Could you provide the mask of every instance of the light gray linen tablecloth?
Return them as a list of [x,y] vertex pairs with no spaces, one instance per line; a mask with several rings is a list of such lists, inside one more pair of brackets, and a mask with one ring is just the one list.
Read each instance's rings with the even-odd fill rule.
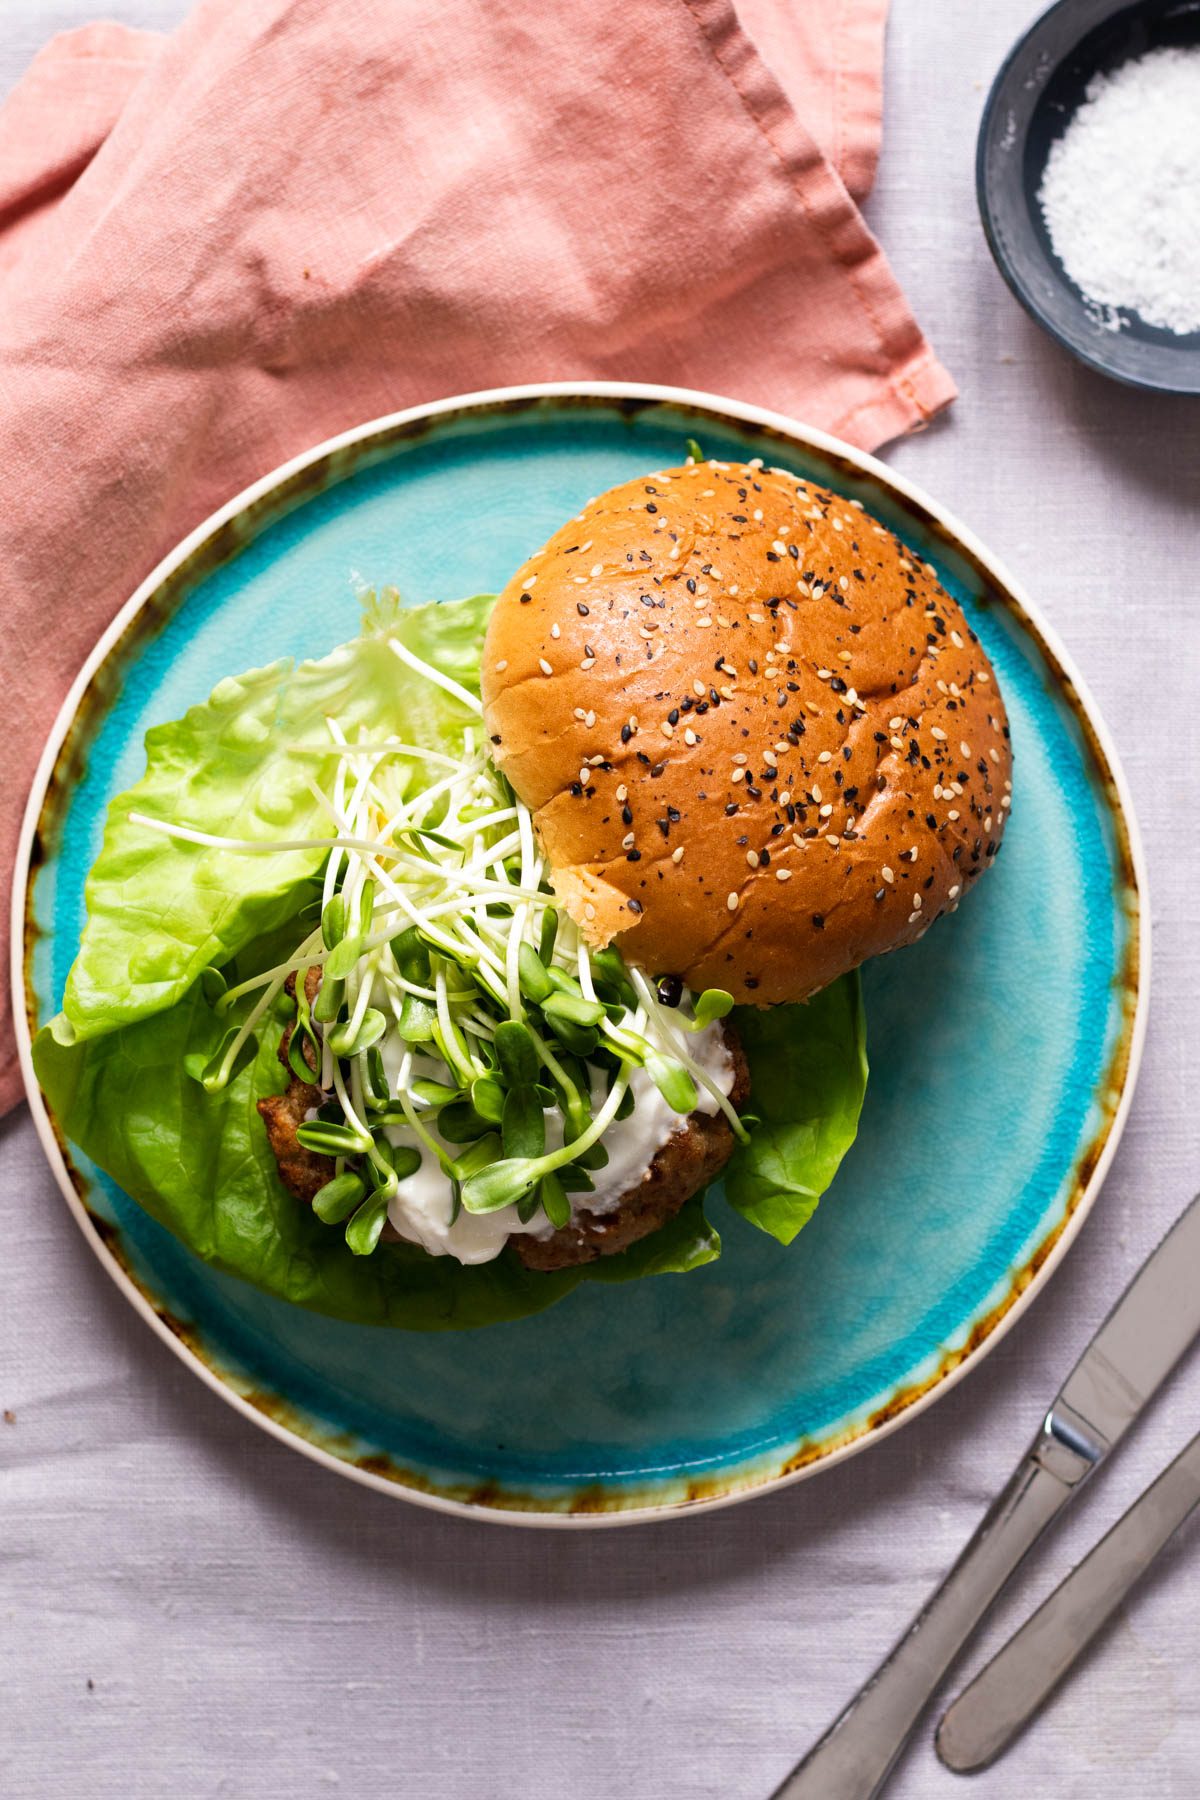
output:
[[[795,1488],[728,1510],[661,1525],[587,1534],[538,1533],[457,1522],[372,1494],[307,1463],[229,1411],[152,1336],[96,1265],[52,1183],[25,1111],[0,1125],[3,1286],[0,1344],[0,1546],[0,1793],[15,1800],[304,1800],[327,1792],[421,1800],[761,1800],[850,1696],[947,1568],[1018,1455],[1060,1379],[1130,1275],[1200,1183],[1200,843],[1195,814],[1200,742],[1200,404],[1128,392],[1076,366],[1022,315],[989,262],[973,199],[973,139],[988,82],[1029,12],[1028,0],[896,0],[888,44],[885,153],[868,215],[961,394],[950,415],[888,456],[953,510],[1023,579],[1067,642],[1108,719],[1131,782],[1150,858],[1155,998],[1139,1091],[1115,1167],[1076,1248],[1029,1313],[985,1362],[934,1408],[868,1453]],[[1200,1779],[1200,1541],[1187,1528],[1036,1730],[968,1791],[984,1800],[1196,1800]],[[1009,1593],[965,1666],[975,1668],[1200,1425],[1200,1368],[1192,1362]],[[8,86],[50,32],[90,17],[90,0],[2,0],[0,86]],[[899,1800],[943,1800],[968,1792],[936,1762],[926,1729],[905,1756],[892,1790]],[[180,0],[117,0],[112,10],[136,25],[171,26],[186,10]]]

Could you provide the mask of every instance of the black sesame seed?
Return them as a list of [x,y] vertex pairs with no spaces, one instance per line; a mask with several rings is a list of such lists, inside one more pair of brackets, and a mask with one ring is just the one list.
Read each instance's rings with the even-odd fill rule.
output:
[[641,914],[643,910],[642,904],[637,900],[632,898],[627,901],[629,909],[636,914]]
[[668,722],[673,726],[677,725],[679,721],[679,708],[673,708],[668,715]]
[[623,823],[627,826],[632,825],[633,817],[631,809],[627,805],[623,807],[621,817]]
[[626,860],[635,863],[641,860],[641,852],[635,848],[627,852]]
[[579,615],[584,617],[589,616],[589,608],[583,603],[579,602],[577,605],[577,611]]
[[815,914],[812,917],[812,924],[815,929],[820,930],[824,930],[825,921],[823,915]]
[[654,514],[658,511],[657,507],[652,503],[647,503],[645,510],[649,513]]
[[660,762],[651,766],[651,777],[656,779],[662,775],[665,769],[665,762]]
[[621,727],[620,737],[622,743],[628,743],[632,736],[632,729],[627,723]]
[[738,811],[738,806],[735,804],[727,804],[725,808],[725,816],[729,817],[735,815]]

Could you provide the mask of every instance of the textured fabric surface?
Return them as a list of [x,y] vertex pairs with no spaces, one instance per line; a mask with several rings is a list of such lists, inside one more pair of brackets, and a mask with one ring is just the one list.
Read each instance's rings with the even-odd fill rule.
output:
[[[0,1421],[0,1791],[30,1800],[285,1800],[336,1793],[424,1800],[765,1799],[795,1758],[844,1704],[947,1568],[1032,1434],[1042,1409],[1114,1297],[1200,1182],[1199,847],[1185,820],[1200,759],[1200,644],[1195,621],[1200,436],[1194,404],[1128,392],[1072,364],[1016,308],[989,261],[974,212],[971,153],[985,86],[1031,9],[1029,0],[949,10],[941,0],[897,0],[888,35],[884,155],[867,214],[962,392],[947,418],[892,451],[890,461],[953,508],[1024,579],[1068,644],[1109,720],[1132,786],[1148,848],[1155,933],[1154,999],[1143,1071],[1123,1146],[1089,1223],[1042,1297],[989,1358],[931,1411],[841,1468],[764,1500],[666,1525],[567,1537],[458,1524],[370,1494],[312,1467],[235,1416],[152,1336],[102,1275],[56,1194],[23,1110],[0,1126],[5,1263],[0,1311]],[[1026,1741],[969,1787],[939,1768],[923,1730],[888,1791],[903,1800],[1194,1800],[1200,1763],[1200,1526],[1191,1525]],[[963,1667],[972,1670],[1200,1425],[1200,1368],[1193,1358],[1004,1600]],[[12,78],[52,26],[72,20],[23,0]],[[133,24],[169,24],[162,12],[114,0]]]
[[[10,680],[10,770],[0,798],[0,852],[8,861],[36,756],[72,677],[115,610],[173,543],[240,488],[328,435],[405,405],[475,389],[541,379],[620,376],[709,389],[794,412],[870,448],[930,417],[953,393],[838,172],[865,194],[878,140],[879,47],[886,0],[840,0],[821,30],[786,28],[766,9],[789,97],[742,28],[731,0],[627,0],[617,9],[525,0],[204,0],[175,36],[163,39],[108,23],[51,41],[0,113],[0,458],[8,473],[0,529],[0,641]],[[0,1108],[19,1093],[9,1034],[0,1019]]]

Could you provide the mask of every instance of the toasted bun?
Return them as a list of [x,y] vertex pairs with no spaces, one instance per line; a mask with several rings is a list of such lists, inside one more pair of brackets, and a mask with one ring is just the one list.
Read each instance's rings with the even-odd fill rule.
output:
[[655,974],[678,973],[691,988],[723,987],[745,1004],[801,1000],[872,955],[915,940],[967,890],[999,848],[1011,788],[1008,723],[991,667],[959,606],[896,537],[857,505],[778,470],[706,462],[624,483],[592,501],[515,574],[498,599],[487,633],[481,677],[485,719],[497,763],[533,813],[561,901],[594,946],[616,940],[627,959]]

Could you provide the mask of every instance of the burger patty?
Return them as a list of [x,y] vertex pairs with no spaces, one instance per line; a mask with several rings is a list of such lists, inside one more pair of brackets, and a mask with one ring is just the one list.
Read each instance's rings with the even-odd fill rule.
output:
[[[712,1181],[731,1156],[735,1142],[732,1128],[723,1113],[710,1114],[694,1111],[684,1127],[657,1150],[644,1177],[622,1195],[613,1209],[602,1213],[580,1213],[571,1223],[543,1240],[519,1233],[509,1239],[527,1269],[545,1272],[581,1265],[622,1251],[675,1216],[687,1200]],[[736,1032],[726,1023],[723,1028],[725,1046],[733,1061],[734,1081],[729,1100],[740,1111],[750,1093],[749,1069]]]
[[[322,1104],[325,1096],[319,1086],[303,1081],[293,1073],[288,1085],[282,1094],[260,1098],[257,1102],[257,1110],[263,1119],[270,1148],[276,1160],[282,1182],[295,1197],[310,1204],[319,1190],[335,1175],[334,1159],[307,1149],[298,1142],[296,1132],[310,1112]],[[320,970],[311,966],[305,973],[305,993],[310,1005],[314,1002],[320,985]],[[278,1055],[285,1068],[290,1068],[287,1056],[295,1023],[289,1023],[282,1034]],[[305,1044],[305,1061],[317,1073],[312,1045]],[[295,997],[295,974],[288,976],[285,986],[287,992]]]
[[[567,1226],[542,1239],[516,1233],[508,1239],[527,1269],[543,1273],[579,1265],[622,1251],[675,1216],[687,1200],[713,1180],[733,1152],[735,1137],[725,1114],[694,1111],[685,1125],[655,1152],[645,1176],[623,1194],[613,1208],[603,1213],[582,1213]],[[297,1129],[324,1100],[322,1089],[293,1075],[280,1095],[261,1098],[256,1102],[282,1182],[295,1197],[309,1204],[335,1173],[334,1159],[304,1148],[297,1140]],[[727,1023],[722,1026],[725,1046],[733,1062],[734,1080],[729,1099],[738,1110],[746,1103],[750,1089],[748,1066],[736,1033]],[[321,981],[317,968],[306,970],[305,991],[311,1006]],[[287,1024],[277,1053],[286,1069],[294,1024]],[[401,1241],[388,1221],[383,1234],[388,1241]],[[305,1059],[316,1073],[311,1047],[306,1045]],[[295,976],[289,976],[285,988],[295,996]]]

